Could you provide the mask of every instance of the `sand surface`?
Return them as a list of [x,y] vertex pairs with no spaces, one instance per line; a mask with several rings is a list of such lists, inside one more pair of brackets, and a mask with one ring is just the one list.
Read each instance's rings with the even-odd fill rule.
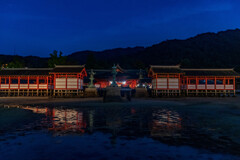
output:
[[[148,98],[134,99],[130,102],[114,103],[103,103],[101,98],[71,98],[60,99],[38,98],[0,98],[0,119],[0,148],[7,144],[4,154],[9,160],[17,158],[11,154],[15,152],[21,155],[31,149],[31,146],[38,147],[42,145],[41,152],[32,151],[33,153],[24,158],[31,159],[40,154],[40,158],[50,159],[54,157],[55,153],[61,154],[64,150],[64,146],[69,146],[73,150],[66,150],[66,155],[74,155],[73,159],[77,159],[78,155],[81,155],[87,159],[98,159],[99,156],[107,159],[128,159],[159,159],[159,157],[171,159],[240,159],[240,96],[238,97],[227,97],[223,98],[207,97],[167,98]],[[75,123],[81,115],[85,124],[81,126],[80,130],[75,129],[79,122]],[[52,122],[51,115],[47,110],[56,112]],[[58,129],[48,130],[53,127],[53,122],[58,124]],[[16,127],[21,133],[11,131]],[[73,143],[75,141],[87,145],[80,145]],[[41,115],[38,122],[35,118],[37,115]],[[132,155],[125,154],[127,148]],[[90,146],[91,151],[83,149]],[[65,156],[56,156],[61,160]],[[21,128],[21,125],[25,125],[27,129]],[[44,147],[50,146],[49,150],[44,149]],[[67,115],[67,118],[62,117],[61,115]],[[10,133],[15,136],[9,136]],[[73,126],[69,128],[65,126]]]

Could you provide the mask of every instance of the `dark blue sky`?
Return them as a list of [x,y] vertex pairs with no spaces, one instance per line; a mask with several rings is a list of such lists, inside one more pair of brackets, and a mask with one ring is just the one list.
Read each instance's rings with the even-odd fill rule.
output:
[[14,54],[14,48],[17,55],[25,55],[48,56],[54,49],[63,51],[65,55],[76,51],[87,50],[101,50],[121,47],[150,46],[167,39],[184,39],[205,32],[215,32],[230,29],[240,28],[240,2],[236,0],[146,0],[0,0],[0,54]]

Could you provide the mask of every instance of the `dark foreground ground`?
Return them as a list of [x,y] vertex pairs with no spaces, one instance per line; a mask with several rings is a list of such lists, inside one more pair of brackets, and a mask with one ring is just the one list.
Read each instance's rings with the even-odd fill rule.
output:
[[0,160],[6,160],[21,159],[30,160],[34,159],[38,160],[67,159],[220,159],[225,160],[240,159],[240,96],[236,97],[214,98],[190,98],[148,99],[133,99],[132,102],[116,103],[102,103],[101,98],[89,99],[58,99],[36,98],[0,98]]

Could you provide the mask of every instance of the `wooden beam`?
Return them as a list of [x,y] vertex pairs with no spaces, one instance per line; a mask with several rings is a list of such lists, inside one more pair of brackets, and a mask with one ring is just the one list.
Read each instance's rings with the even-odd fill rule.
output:
[[207,77],[205,77],[205,91],[206,93],[205,94],[207,95]]
[[53,81],[54,91],[56,88],[56,75],[54,73],[53,77]]
[[20,80],[21,80],[19,75],[18,78],[18,89],[20,89]]
[[65,78],[66,76],[66,85],[65,83],[66,87],[65,85],[67,91],[67,81],[68,77],[66,73]]
[[196,77],[196,94],[198,97],[198,77]]
[[235,85],[235,76],[233,79],[233,83],[234,95],[235,97],[235,88],[236,90]]
[[37,83],[37,91],[39,88],[39,77],[38,75],[36,79]]
[[156,85],[155,89],[157,90],[157,77],[158,77],[156,73]]
[[10,89],[11,77],[9,75],[9,91]]
[[215,93],[215,97],[217,95],[217,91],[216,86],[217,80],[215,75],[214,79],[214,83]]

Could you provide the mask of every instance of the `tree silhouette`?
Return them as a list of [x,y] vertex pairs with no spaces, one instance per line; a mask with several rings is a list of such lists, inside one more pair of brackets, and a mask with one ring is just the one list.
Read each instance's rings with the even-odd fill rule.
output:
[[97,68],[98,68],[98,65],[96,60],[94,54],[90,53],[87,57],[86,64],[86,68],[90,69]]
[[5,67],[10,68],[24,68],[25,66],[24,60],[19,57],[20,56],[16,56],[12,59],[14,60],[12,61]]
[[64,54],[60,51],[58,56],[58,51],[54,50],[53,53],[50,53],[50,59],[48,61],[48,65],[51,69],[52,68],[56,65],[62,65],[66,64],[66,56],[61,56]]

